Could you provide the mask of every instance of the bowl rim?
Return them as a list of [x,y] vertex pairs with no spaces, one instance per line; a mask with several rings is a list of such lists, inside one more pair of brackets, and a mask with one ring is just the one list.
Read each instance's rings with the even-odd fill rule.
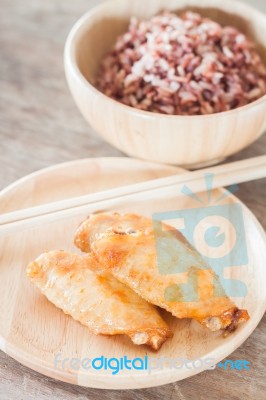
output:
[[[97,13],[111,3],[115,3],[122,0],[108,0],[92,8],[82,15],[73,25],[67,37],[64,48],[64,66],[66,78],[68,82],[68,71],[71,70],[71,73],[75,76],[79,83],[106,102],[107,101],[115,107],[122,107],[125,113],[132,114],[148,118],[152,118],[177,119],[181,120],[188,119],[207,119],[224,117],[242,112],[257,106],[266,101],[266,94],[265,94],[256,100],[246,105],[229,110],[216,113],[195,115],[186,115],[166,114],[142,110],[126,105],[106,95],[95,87],[92,83],[85,78],[78,65],[75,51],[74,40],[80,33],[80,32],[93,15]],[[266,20],[266,14],[256,8],[237,0],[234,0],[234,4],[246,9],[246,11],[251,12],[258,15]],[[218,0],[213,0],[213,8],[217,8]],[[223,0],[223,2],[228,2],[228,0]],[[235,14],[233,10],[231,14]]]

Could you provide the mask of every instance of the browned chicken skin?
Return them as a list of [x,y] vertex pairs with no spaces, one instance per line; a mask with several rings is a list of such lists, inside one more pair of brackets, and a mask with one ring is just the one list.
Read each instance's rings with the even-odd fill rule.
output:
[[[172,313],[176,318],[193,318],[213,331],[223,329],[228,332],[234,331],[238,324],[249,319],[248,311],[237,308],[231,299],[227,297],[219,281],[218,277],[211,268],[188,242],[180,232],[166,225],[164,227],[168,235],[172,235],[174,246],[168,248],[167,258],[171,261],[176,260],[177,266],[179,259],[186,263],[186,270],[174,273],[163,273],[159,271],[157,258],[153,222],[148,218],[132,214],[121,215],[116,213],[112,214],[101,213],[90,216],[78,229],[75,236],[75,245],[85,252],[92,250],[103,267],[121,282],[127,285],[146,300],[151,303],[161,307]],[[161,240],[166,236],[162,231],[158,230],[157,237],[162,235]],[[219,296],[215,295],[214,288],[219,292]],[[190,289],[185,283],[191,282]],[[198,299],[192,298],[196,292]],[[165,271],[167,271],[167,265],[165,265]]]
[[172,337],[172,333],[154,306],[144,300],[128,287],[120,282],[107,272],[102,270],[92,255],[81,256],[61,251],[55,251],[42,254],[27,267],[27,274],[31,280],[51,302],[78,321],[89,328],[95,334],[112,335],[123,334],[128,335],[136,345],[146,344],[154,350],[158,350],[168,337]]

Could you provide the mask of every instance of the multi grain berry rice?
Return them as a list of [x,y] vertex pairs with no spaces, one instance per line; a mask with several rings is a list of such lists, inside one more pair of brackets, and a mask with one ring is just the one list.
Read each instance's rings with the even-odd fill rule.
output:
[[186,12],[179,16],[169,12],[164,12],[146,21],[140,21],[135,18],[131,19],[128,31],[117,39],[114,49],[103,59],[100,72],[96,79],[95,84],[98,89],[108,96],[125,104],[138,109],[166,114],[183,115],[191,115],[210,114],[230,110],[247,104],[266,94],[266,69],[253,44],[246,37],[235,28],[229,26],[223,27],[217,23],[196,13]]

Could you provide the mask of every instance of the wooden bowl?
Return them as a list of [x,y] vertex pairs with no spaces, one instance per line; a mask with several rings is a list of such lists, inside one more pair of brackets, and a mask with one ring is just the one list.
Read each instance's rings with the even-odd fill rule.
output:
[[135,16],[143,19],[148,18],[164,9],[179,11],[186,9],[194,10],[223,24],[235,26],[256,42],[258,50],[266,64],[266,16],[251,7],[236,1],[226,0],[151,0],[147,1],[139,0],[130,1],[120,0],[113,0],[104,3],[85,14],[73,27],[66,42],[65,51],[65,69],[69,88],[78,107],[85,118],[95,130],[102,135],[104,139],[128,155],[156,162],[181,165],[188,167],[214,163],[244,148],[256,140],[264,131],[266,127],[266,95],[252,103],[234,110],[209,115],[197,116],[172,116],[138,110],[122,104],[108,97],[100,92],[90,83],[97,73],[101,59],[112,46],[118,35],[127,30],[130,16]]

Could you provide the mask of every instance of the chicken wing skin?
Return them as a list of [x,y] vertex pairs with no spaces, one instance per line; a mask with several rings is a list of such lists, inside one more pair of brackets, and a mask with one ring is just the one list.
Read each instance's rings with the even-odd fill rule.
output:
[[[249,316],[246,310],[239,310],[231,299],[227,297],[219,281],[218,277],[211,268],[202,258],[198,252],[191,246],[180,232],[167,225],[163,225],[165,230],[157,230],[156,235],[156,240],[161,240],[161,245],[165,247],[166,256],[163,271],[159,271],[156,247],[153,224],[151,220],[141,216],[130,214],[125,215],[113,214],[97,214],[92,216],[80,226],[75,236],[75,243],[83,251],[92,250],[101,264],[119,280],[127,285],[146,300],[169,311],[177,318],[193,318],[213,331],[224,329],[228,332],[233,331],[239,323],[248,320]],[[174,274],[167,264],[178,266]],[[173,235],[170,244],[165,239],[169,239],[169,235]],[[182,269],[178,272],[178,267],[182,263]]]
[[91,215],[80,225],[75,234],[74,242],[76,246],[84,252],[91,252],[91,246],[95,240],[99,238],[102,235],[109,231],[120,232],[125,233],[129,233],[133,231],[139,231],[148,233],[151,232],[152,228],[151,220],[145,217],[139,215],[133,214],[105,213],[99,213]]
[[46,252],[27,266],[27,274],[30,279],[53,304],[87,327],[95,334],[112,335],[123,334],[128,335],[133,342],[138,345],[146,344],[154,350],[158,350],[168,337],[172,337],[172,333],[153,305],[149,304],[128,287],[121,283],[110,274],[102,270],[92,255],[80,256],[62,251]]

